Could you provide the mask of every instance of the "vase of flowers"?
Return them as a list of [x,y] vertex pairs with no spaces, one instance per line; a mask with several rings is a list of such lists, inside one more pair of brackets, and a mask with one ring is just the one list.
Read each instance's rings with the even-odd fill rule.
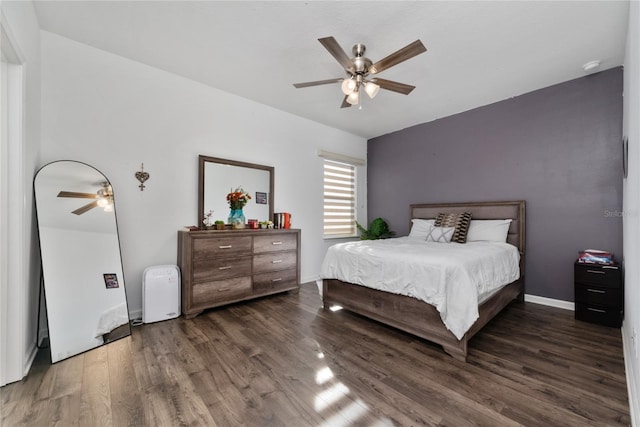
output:
[[240,229],[245,227],[245,217],[243,212],[243,208],[252,197],[240,186],[228,193],[226,198],[231,210],[228,219],[229,223],[233,229]]

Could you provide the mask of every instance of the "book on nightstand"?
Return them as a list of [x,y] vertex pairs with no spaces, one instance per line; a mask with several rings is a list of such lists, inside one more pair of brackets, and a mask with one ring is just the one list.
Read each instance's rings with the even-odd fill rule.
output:
[[586,249],[580,252],[577,261],[579,263],[592,264],[607,265],[611,265],[615,264],[614,258],[613,254],[607,251],[600,250],[594,249]]

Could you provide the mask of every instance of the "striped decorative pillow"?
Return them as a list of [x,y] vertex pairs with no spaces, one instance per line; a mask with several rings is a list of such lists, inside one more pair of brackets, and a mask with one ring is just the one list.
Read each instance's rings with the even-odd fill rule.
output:
[[460,214],[450,213],[439,213],[436,217],[434,225],[438,227],[455,227],[455,230],[451,242],[466,243],[466,239],[472,215],[470,212],[458,213]]

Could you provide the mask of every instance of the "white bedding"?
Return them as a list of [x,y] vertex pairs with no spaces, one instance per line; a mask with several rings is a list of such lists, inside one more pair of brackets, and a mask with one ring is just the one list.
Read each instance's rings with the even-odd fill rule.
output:
[[100,337],[105,334],[110,332],[120,326],[129,323],[129,318],[126,303],[121,303],[103,312],[99,318],[95,333],[96,338]]
[[321,278],[335,279],[393,293],[414,297],[431,304],[437,308],[445,326],[460,340],[478,317],[478,305],[483,297],[519,278],[519,253],[517,248],[511,244],[495,242],[437,243],[411,237],[341,243],[329,248],[321,268]]

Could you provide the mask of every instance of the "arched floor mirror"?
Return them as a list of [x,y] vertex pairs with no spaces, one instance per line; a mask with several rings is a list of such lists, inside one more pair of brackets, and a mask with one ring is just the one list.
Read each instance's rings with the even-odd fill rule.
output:
[[77,161],[57,161],[40,168],[34,179],[34,186],[48,324],[50,350],[52,363],[56,362],[130,335],[130,328],[114,203],[114,196],[110,182],[102,173],[93,167]]

